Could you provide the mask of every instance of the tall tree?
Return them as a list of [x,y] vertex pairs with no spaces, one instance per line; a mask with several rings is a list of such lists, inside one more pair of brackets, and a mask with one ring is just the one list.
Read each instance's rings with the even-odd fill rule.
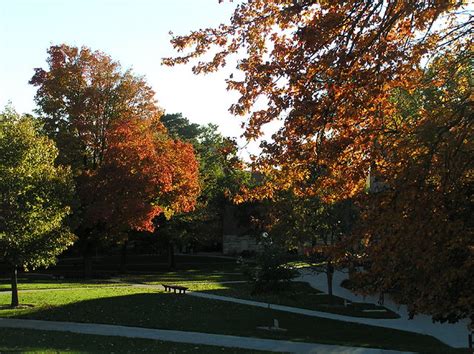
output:
[[134,116],[143,119],[157,119],[161,114],[161,110],[157,107],[154,97],[155,93],[147,84],[143,78],[135,75],[130,71],[123,72],[120,64],[107,55],[99,51],[93,51],[87,47],[77,48],[63,44],[49,47],[47,61],[48,69],[38,68],[29,83],[38,88],[35,98],[39,113],[45,123],[45,129],[56,142],[60,150],[60,161],[72,166],[76,174],[85,169],[95,169],[102,163],[107,145],[107,134],[113,122]]
[[[269,1],[245,1],[238,5],[229,23],[172,38],[172,43],[179,52],[191,49],[179,57],[163,59],[166,65],[186,63],[211,51],[218,50],[211,61],[198,61],[193,70],[197,74],[215,71],[225,65],[231,54],[241,56],[235,74],[227,80],[229,89],[236,90],[241,96],[231,108],[232,113],[242,116],[249,115],[245,135],[249,140],[262,136],[262,125],[277,119],[283,120],[283,127],[268,141],[262,143],[262,152],[254,167],[267,176],[263,185],[248,192],[247,198],[273,197],[277,190],[293,187],[299,195],[321,194],[327,202],[364,195],[366,174],[379,175],[403,210],[398,209],[397,218],[373,217],[367,219],[367,226],[379,224],[378,231],[360,227],[358,235],[369,235],[374,240],[386,239],[400,245],[408,245],[407,240],[412,240],[410,250],[422,249],[436,267],[427,267],[422,274],[429,279],[437,268],[445,276],[437,289],[450,289],[450,271],[458,275],[456,284],[471,284],[467,275],[473,258],[472,227],[449,213],[434,219],[438,212],[454,205],[466,206],[465,191],[472,189],[466,178],[472,170],[468,141],[463,134],[472,134],[471,115],[472,95],[449,95],[445,97],[456,109],[448,109],[447,101],[439,100],[434,111],[419,110],[416,120],[393,119],[399,108],[393,98],[394,91],[400,90],[410,93],[436,84],[443,88],[447,87],[449,76],[434,76],[427,81],[423,70],[436,54],[455,52],[468,63],[472,63],[473,14],[460,2],[391,1],[381,0],[368,2],[353,0],[333,2],[306,0],[298,1],[273,0]],[[433,314],[435,319],[455,319],[467,315],[472,316],[472,297],[441,296],[439,304],[431,300],[421,305],[420,300],[434,298],[433,289],[428,286],[416,291],[403,281],[397,288],[414,313],[421,311]],[[444,262],[437,256],[440,239],[452,240],[464,253],[462,267]],[[400,252],[390,253],[392,249],[387,246],[379,256],[396,255],[390,260],[402,264],[409,264]],[[382,267],[392,275],[385,285],[404,275],[395,267]],[[401,231],[391,235],[388,231],[394,224],[408,226],[403,237]],[[443,178],[427,173],[435,165],[445,174]],[[454,133],[452,149],[445,150],[445,138]],[[374,209],[391,210],[380,200],[371,205]],[[451,156],[456,156],[458,173],[452,174]],[[422,215],[427,213],[436,224],[424,224]],[[263,109],[256,108],[256,101],[268,103]],[[454,228],[465,237],[452,237]],[[379,193],[377,198],[387,198],[388,193]],[[441,190],[455,199],[442,197]],[[413,153],[418,163],[411,163]],[[361,201],[360,207],[368,206],[365,201]],[[404,271],[414,274],[413,267]],[[439,191],[432,184],[444,187]]]
[[81,203],[75,214],[82,218],[78,230],[85,258],[85,273],[91,273],[88,256],[97,240],[126,241],[127,233],[130,229],[154,230],[153,218],[164,212],[168,218],[175,212],[185,212],[192,209],[199,191],[197,162],[191,145],[170,138],[159,119],[162,113],[154,98],[154,92],[141,77],[135,76],[129,71],[123,72],[119,64],[103,53],[84,47],[80,49],[64,45],[50,47],[48,51],[48,69],[37,69],[30,83],[39,88],[35,98],[47,132],[59,145],[60,161],[73,166]]
[[11,266],[12,294],[11,306],[15,307],[19,305],[17,282],[17,270],[22,268],[33,269],[42,266],[47,266],[55,262],[57,256],[73,243],[75,237],[64,223],[66,217],[70,212],[70,204],[73,192],[72,174],[69,168],[54,165],[59,152],[52,141],[39,133],[39,125],[31,118],[25,116],[21,117],[12,111],[8,110],[0,115],[0,258]]
[[[165,114],[161,120],[170,134],[176,138],[192,143],[197,155],[199,163],[199,180],[202,192],[198,198],[195,210],[191,213],[181,214],[171,220],[161,220],[160,231],[167,235],[171,243],[196,244],[219,243],[222,235],[222,225],[224,205],[230,202],[232,196],[246,177],[246,173],[242,169],[241,160],[236,156],[237,150],[232,140],[221,135],[218,131],[218,126],[211,124],[203,126],[191,122],[179,113],[177,114]],[[174,258],[170,257],[170,267]]]
[[167,129],[169,135],[176,139],[182,139],[186,141],[195,142],[202,132],[203,127],[196,123],[192,123],[185,117],[183,117],[182,113],[175,113],[173,114],[164,114],[160,119],[163,124]]

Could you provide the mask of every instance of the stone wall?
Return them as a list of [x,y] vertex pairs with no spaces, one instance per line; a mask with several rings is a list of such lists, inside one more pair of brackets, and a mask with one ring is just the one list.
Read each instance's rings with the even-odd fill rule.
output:
[[223,254],[228,255],[232,255],[239,254],[243,251],[257,251],[258,247],[255,237],[246,235],[239,236],[235,235],[223,235]]

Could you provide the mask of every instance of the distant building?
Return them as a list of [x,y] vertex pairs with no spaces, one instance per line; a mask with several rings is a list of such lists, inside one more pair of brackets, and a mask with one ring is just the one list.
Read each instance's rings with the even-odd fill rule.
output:
[[387,185],[381,177],[376,173],[375,169],[371,168],[368,173],[366,180],[366,190],[370,193],[377,193],[383,191],[387,188]]
[[255,233],[252,229],[250,222],[246,217],[239,212],[239,207],[232,205],[226,205],[224,210],[223,229],[223,254],[228,255],[233,255],[240,254],[243,252],[253,252],[259,248],[256,238]]

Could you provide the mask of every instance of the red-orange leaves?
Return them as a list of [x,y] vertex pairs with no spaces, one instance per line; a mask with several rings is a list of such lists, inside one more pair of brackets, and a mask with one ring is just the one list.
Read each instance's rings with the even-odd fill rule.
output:
[[273,198],[279,190],[292,189],[298,197],[316,195],[329,202],[364,196],[367,174],[372,182],[369,189],[380,194],[372,202],[362,201],[360,207],[369,209],[364,227],[358,231],[357,245],[366,245],[355,251],[360,257],[368,255],[374,277],[371,290],[396,290],[402,302],[409,304],[411,311],[431,313],[435,318],[454,320],[467,315],[474,319],[472,293],[474,256],[472,218],[468,212],[473,206],[466,201],[472,199],[472,102],[467,77],[472,77],[472,11],[460,1],[335,1],[243,0],[236,9],[228,25],[194,32],[171,40],[177,51],[190,50],[182,55],[165,61],[167,65],[185,63],[211,50],[222,54],[215,60],[197,63],[194,72],[210,72],[224,65],[230,54],[237,53],[240,80],[228,81],[228,88],[238,91],[239,97],[229,111],[244,118],[245,137],[250,140],[262,136],[262,126],[276,119],[284,122],[269,142],[262,142],[262,152],[252,166],[264,176],[258,188],[245,191],[245,199]]
[[37,69],[30,83],[38,87],[35,99],[43,120],[45,130],[58,144],[60,162],[71,165],[77,180],[80,204],[76,214],[82,218],[79,233],[86,237],[93,235],[117,235],[132,229],[153,230],[153,217],[163,212],[169,217],[172,213],[191,210],[199,193],[197,165],[193,150],[188,144],[171,140],[160,120],[161,110],[157,105],[154,97],[155,93],[142,77],[134,75],[130,70],[125,71],[106,54],[84,47],[79,49],[64,44],[48,48],[48,69]]
[[90,172],[86,175],[82,198],[88,206],[85,219],[92,224],[105,223],[112,229],[139,229],[153,231],[153,218],[164,211],[169,216],[176,212],[190,211],[193,207],[199,191],[197,162],[192,148],[189,144],[169,139],[164,129],[156,129],[149,121],[136,118],[131,118],[120,121],[113,125],[107,135],[108,145],[104,155],[104,162],[96,171]]

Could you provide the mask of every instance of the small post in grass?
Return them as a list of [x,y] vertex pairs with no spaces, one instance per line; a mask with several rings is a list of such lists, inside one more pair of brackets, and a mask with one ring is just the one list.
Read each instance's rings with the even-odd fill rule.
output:
[[276,332],[285,332],[288,330],[280,327],[279,326],[279,322],[277,319],[273,319],[273,326],[269,326],[257,327],[257,329],[259,329]]

